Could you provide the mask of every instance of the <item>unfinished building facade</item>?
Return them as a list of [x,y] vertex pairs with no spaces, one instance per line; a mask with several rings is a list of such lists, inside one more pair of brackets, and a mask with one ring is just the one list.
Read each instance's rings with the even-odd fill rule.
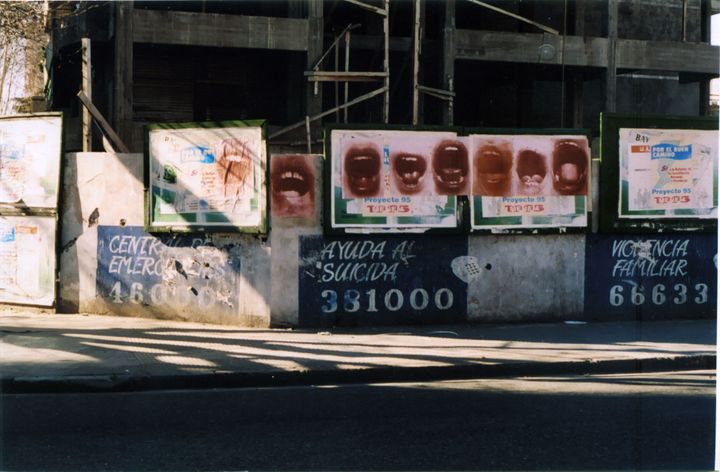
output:
[[261,118],[269,121],[270,148],[310,147],[319,152],[323,125],[336,122],[453,125],[481,127],[582,127],[599,134],[599,115],[602,111],[685,116],[708,115],[709,81],[719,74],[718,48],[710,45],[710,17],[716,7],[710,0],[495,0],[289,0],[285,1],[109,2],[54,3],[52,38],[49,54],[51,109],[64,111],[66,150],[101,149],[99,133],[91,131],[87,120],[83,146],[83,109],[76,96],[83,90],[131,151],[142,152],[143,126],[149,123]]

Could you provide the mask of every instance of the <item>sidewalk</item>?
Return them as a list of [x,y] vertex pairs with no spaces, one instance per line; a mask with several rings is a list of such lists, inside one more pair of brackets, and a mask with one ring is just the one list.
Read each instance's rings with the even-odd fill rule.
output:
[[3,393],[101,391],[131,391],[156,389],[246,387],[449,379],[483,377],[632,372],[716,368],[716,320],[703,320],[566,324],[414,326],[334,329],[330,332],[258,329],[136,318],[84,315],[31,314],[0,312],[0,387]]

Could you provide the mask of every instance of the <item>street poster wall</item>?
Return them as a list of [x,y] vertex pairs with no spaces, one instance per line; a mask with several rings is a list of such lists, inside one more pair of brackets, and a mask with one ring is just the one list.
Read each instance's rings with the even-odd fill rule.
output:
[[57,207],[58,197],[61,151],[62,123],[62,114],[42,114],[0,118],[0,205],[13,205],[20,204],[24,207],[43,208],[53,209]]
[[273,217],[289,218],[300,217],[312,217],[315,213],[316,179],[315,164],[316,155],[290,154],[277,154],[270,156],[271,213]]
[[347,130],[333,129],[330,134],[330,216],[332,228],[389,230],[400,229],[456,228],[458,224],[457,214],[457,195],[466,194],[469,187],[469,158],[466,143],[453,132],[381,130]]
[[51,307],[55,302],[55,278],[56,256],[55,251],[56,221],[55,217],[23,216],[0,216],[0,303],[15,303]]
[[149,229],[158,229],[166,227],[217,228],[253,232],[266,232],[266,199],[265,188],[266,142],[263,132],[263,121],[234,121],[215,123],[160,124],[148,126],[147,149],[149,164]]
[[588,319],[605,320],[629,319],[627,320],[714,317],[717,313],[717,234],[688,234],[660,235],[588,235],[586,242],[585,312]]
[[151,309],[236,314],[238,305],[238,279],[242,262],[235,246],[218,247],[203,235],[153,235],[136,226],[100,226],[98,228],[96,294],[110,305],[119,309],[141,304]]
[[469,137],[472,166],[471,228],[476,230],[506,228],[581,227],[587,226],[587,206],[590,175],[590,154],[587,137],[579,135],[486,135],[476,134]]
[[718,132],[714,130],[619,128],[620,189],[619,218],[717,218],[718,192]]
[[441,239],[410,236],[389,235],[385,236],[346,236],[335,238],[319,236],[300,236],[300,249],[298,303],[299,309],[299,325],[308,327],[343,325],[443,323],[464,322],[467,316],[467,271],[479,268],[467,268],[467,237],[446,236]]

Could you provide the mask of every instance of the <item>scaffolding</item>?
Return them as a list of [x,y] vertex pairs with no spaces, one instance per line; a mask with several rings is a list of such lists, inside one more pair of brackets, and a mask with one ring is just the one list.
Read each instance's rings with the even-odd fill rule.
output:
[[[347,25],[326,50],[312,68],[304,74],[308,81],[313,83],[313,92],[317,96],[321,82],[335,82],[335,107],[312,116],[307,115],[304,120],[294,123],[275,132],[268,137],[271,139],[303,126],[306,128],[308,153],[311,149],[311,135],[310,124],[327,116],[343,111],[344,123],[348,121],[348,108],[381,95],[383,99],[383,122],[387,124],[389,120],[390,83],[389,60],[389,0],[382,0],[382,8],[357,0],[343,0],[344,2],[352,4],[378,15],[382,18],[384,45],[383,67],[382,71],[350,71],[350,55],[351,31],[361,25],[351,23]],[[349,101],[349,82],[382,82],[382,86]],[[321,69],[325,60],[333,52],[335,59],[335,70],[329,71]],[[344,70],[338,70],[340,47],[341,39],[344,43]],[[338,83],[344,83],[344,103],[339,103]]]

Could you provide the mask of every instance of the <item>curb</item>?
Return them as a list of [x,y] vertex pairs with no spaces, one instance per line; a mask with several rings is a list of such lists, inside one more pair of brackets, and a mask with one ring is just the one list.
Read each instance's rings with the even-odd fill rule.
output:
[[487,378],[563,375],[611,374],[716,369],[716,354],[656,358],[559,362],[515,362],[491,365],[483,364],[465,364],[446,367],[383,367],[366,369],[309,371],[241,372],[217,374],[200,374],[157,376],[133,376],[111,375],[14,377],[0,380],[0,394],[48,393],[107,393],[191,389],[257,388],[344,384],[406,382]]

